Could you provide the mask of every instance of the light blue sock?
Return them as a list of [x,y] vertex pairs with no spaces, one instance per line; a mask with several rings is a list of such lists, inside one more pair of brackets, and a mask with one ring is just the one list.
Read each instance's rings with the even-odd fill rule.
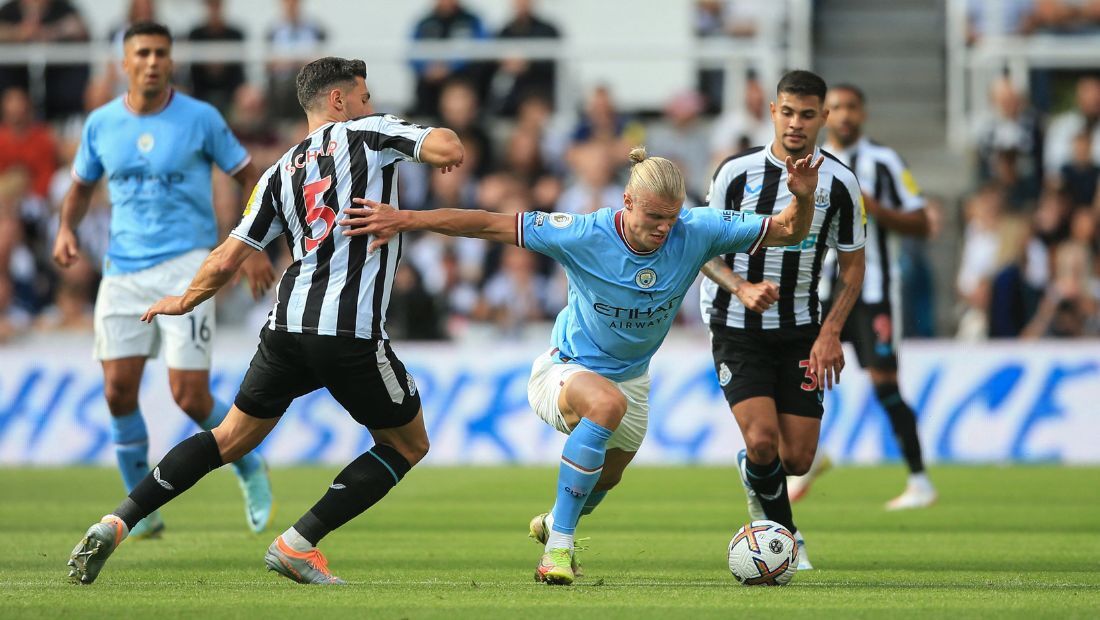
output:
[[147,430],[140,409],[123,416],[111,417],[112,438],[115,444],[117,459],[121,476],[127,492],[132,491],[137,484],[149,473],[148,456],[148,439]]
[[574,532],[582,510],[601,474],[605,456],[607,442],[613,432],[585,418],[571,433],[564,446],[560,464],[557,497],[552,513],[555,519],[551,530],[571,536]]
[[[247,454],[232,464],[232,466],[238,476],[244,478],[252,473],[262,467],[262,460],[254,451]],[[199,424],[203,430],[213,430],[224,420],[230,409],[229,405],[215,398],[212,410],[209,416],[204,421]]]
[[580,515],[585,516],[591,514],[605,497],[608,491],[599,491],[590,493],[583,506]]

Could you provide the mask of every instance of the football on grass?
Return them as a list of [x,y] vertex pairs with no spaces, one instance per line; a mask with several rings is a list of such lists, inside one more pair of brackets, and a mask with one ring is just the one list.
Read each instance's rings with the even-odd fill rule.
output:
[[728,566],[733,575],[742,585],[761,585],[778,586],[787,584],[796,572],[798,561],[798,547],[792,533],[778,523],[767,520],[757,520],[749,523],[740,528],[729,544],[728,551]]

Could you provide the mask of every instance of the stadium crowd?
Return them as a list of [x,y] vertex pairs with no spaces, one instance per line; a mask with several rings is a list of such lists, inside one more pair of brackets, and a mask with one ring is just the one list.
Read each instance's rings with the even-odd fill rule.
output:
[[[609,87],[595,86],[574,109],[554,109],[555,63],[504,59],[497,62],[415,62],[416,91],[406,118],[455,129],[466,146],[466,163],[452,175],[431,174],[416,165],[401,168],[402,209],[479,208],[508,213],[536,210],[582,213],[621,203],[629,148],[639,144],[680,164],[688,181],[688,206],[703,204],[713,167],[731,153],[772,140],[768,92],[752,76],[744,86],[742,106],[719,101],[721,75],[700,71],[698,89],[670,94],[661,112],[620,110]],[[1080,75],[1068,110],[1044,111],[1005,80],[994,85],[985,118],[974,126],[974,191],[961,200],[962,226],[940,232],[958,238],[962,248],[956,280],[959,338],[1100,336],[1100,199],[1100,76]],[[1,65],[0,82],[0,342],[37,330],[91,330],[91,308],[106,246],[110,210],[103,183],[79,234],[85,255],[78,268],[58,271],[50,259],[60,200],[71,182],[69,172],[85,115],[120,93],[125,81],[111,67],[47,66],[43,89],[33,89],[25,66]],[[394,290],[388,331],[397,339],[437,339],[458,336],[474,325],[511,335],[533,322],[550,320],[565,303],[564,273],[540,255],[474,240],[410,234]],[[249,83],[239,62],[178,65],[175,85],[217,106],[262,170],[305,133],[294,92],[295,62],[268,63],[265,86]],[[494,30],[457,0],[436,0],[414,29],[414,39],[559,37],[559,27],[540,17],[531,0],[515,0],[511,19]],[[39,41],[87,41],[90,35],[78,10],[66,0],[10,0],[0,6],[0,43]],[[783,16],[753,13],[766,3],[698,0],[695,28],[699,37],[753,36],[761,19],[771,23]],[[296,0],[282,0],[280,17],[269,26],[267,44],[273,52],[305,54],[324,45],[326,28]],[[1100,2],[1014,2],[1022,32],[1051,32],[1078,23],[1096,25]],[[936,331],[924,244],[909,243],[903,263],[907,308],[928,308],[905,331],[908,336],[950,336]],[[219,295],[219,321],[227,325],[258,325],[271,302],[253,302],[240,286]],[[227,21],[221,0],[206,0],[207,18],[177,38],[196,41],[241,41],[243,31]],[[154,0],[134,0],[110,38],[116,46],[128,23],[157,18]],[[223,174],[215,181],[215,203],[232,211],[245,200]],[[697,304],[687,301],[681,320],[698,324]],[[979,37],[986,18],[974,11],[971,31]],[[272,250],[278,270],[286,266],[284,247]],[[1076,12],[1054,11],[1053,5],[1081,5]],[[927,189],[935,189],[935,179],[920,179]]]

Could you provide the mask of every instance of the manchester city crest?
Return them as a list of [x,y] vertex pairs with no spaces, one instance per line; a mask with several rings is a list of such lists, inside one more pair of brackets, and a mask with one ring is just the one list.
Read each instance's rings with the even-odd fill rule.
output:
[[724,387],[730,382],[732,378],[732,373],[724,362],[719,365],[719,370],[718,377],[720,386]]
[[139,136],[136,145],[138,150],[144,153],[148,153],[153,149],[155,142],[153,135],[150,133],[144,133]]
[[636,274],[635,281],[638,286],[644,289],[648,289],[655,285],[657,278],[656,272],[652,269],[648,268],[644,268]]
[[829,207],[830,203],[830,194],[828,189],[820,187],[815,191],[814,198],[814,206],[818,209],[825,209]]

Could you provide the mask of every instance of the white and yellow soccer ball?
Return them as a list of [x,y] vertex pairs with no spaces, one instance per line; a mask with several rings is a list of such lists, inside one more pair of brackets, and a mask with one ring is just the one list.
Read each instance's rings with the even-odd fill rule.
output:
[[767,520],[757,520],[749,523],[740,528],[729,544],[728,551],[728,564],[731,572],[738,582],[744,585],[762,585],[779,586],[787,584],[796,573],[798,562],[798,548],[794,535],[779,523]]

